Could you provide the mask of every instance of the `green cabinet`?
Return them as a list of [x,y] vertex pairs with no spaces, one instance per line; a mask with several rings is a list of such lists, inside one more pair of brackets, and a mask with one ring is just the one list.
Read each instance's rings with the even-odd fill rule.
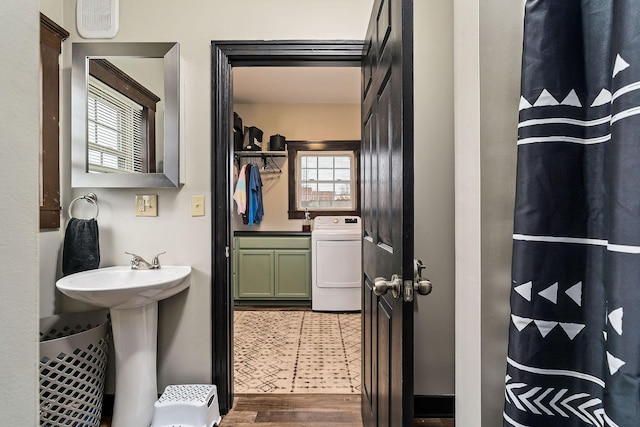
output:
[[238,298],[262,298],[274,296],[274,251],[270,250],[238,250]]
[[310,238],[305,236],[270,237],[255,237],[236,237],[234,252],[235,256],[234,267],[234,295],[237,301],[246,301],[311,300],[311,259]]

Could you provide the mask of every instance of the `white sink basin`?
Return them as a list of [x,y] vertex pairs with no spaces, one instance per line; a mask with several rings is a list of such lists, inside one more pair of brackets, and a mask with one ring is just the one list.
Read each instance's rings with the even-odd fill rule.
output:
[[157,352],[158,301],[176,294],[190,285],[191,266],[163,266],[159,269],[151,270],[132,270],[130,266],[116,266],[75,273],[58,280],[55,285],[63,293],[74,299],[110,309],[115,355],[115,398],[112,421],[113,427],[139,427],[151,425],[154,404],[157,398],[157,380],[156,376]]
[[129,266],[116,266],[85,271],[69,275],[58,280],[56,285],[59,290],[70,297],[96,306],[121,309],[138,307],[170,297],[188,287],[191,270],[191,266],[163,266],[159,269],[149,270],[134,270]]

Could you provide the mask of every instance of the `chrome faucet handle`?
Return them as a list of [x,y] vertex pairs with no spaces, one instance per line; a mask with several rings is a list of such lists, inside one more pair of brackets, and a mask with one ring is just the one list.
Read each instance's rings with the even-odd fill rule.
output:
[[133,253],[127,252],[125,251],[124,253],[132,256],[131,262],[133,263],[138,261],[138,260],[143,258],[138,255]]
[[154,268],[160,268],[160,265],[158,257],[163,254],[166,254],[166,251],[164,251],[154,256],[151,263],[153,269]]
[[132,256],[132,257],[131,261],[130,261],[132,269],[139,269],[141,264],[142,264],[142,268],[143,268],[147,269],[150,264],[140,256],[136,254],[124,251],[126,252],[124,253]]

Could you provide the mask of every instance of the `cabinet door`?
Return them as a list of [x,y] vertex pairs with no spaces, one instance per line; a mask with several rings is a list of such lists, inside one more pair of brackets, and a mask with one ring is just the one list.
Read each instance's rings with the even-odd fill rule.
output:
[[273,297],[274,293],[274,273],[273,269],[274,261],[274,254],[272,250],[238,250],[238,268],[237,272],[238,288],[238,298],[256,298]]
[[306,250],[275,250],[275,296],[281,298],[310,298],[311,268],[310,255],[310,251]]

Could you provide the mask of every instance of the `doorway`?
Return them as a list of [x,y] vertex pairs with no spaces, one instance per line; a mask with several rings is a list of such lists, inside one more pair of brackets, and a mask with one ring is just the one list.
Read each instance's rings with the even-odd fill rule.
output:
[[[350,140],[359,151],[361,138],[360,109],[360,67],[234,66],[232,70],[234,126],[234,207],[232,211],[234,287],[234,394],[360,394],[361,359],[360,268],[361,239],[359,222],[338,226],[353,229],[352,243],[341,242],[339,256],[325,261],[331,265],[321,271],[335,271],[336,265],[345,264],[331,283],[348,273],[347,288],[317,287],[312,272],[320,255],[304,219],[292,218],[291,205],[303,204],[313,215],[322,215],[315,209],[356,207],[358,175],[355,158],[341,156],[336,159],[332,150],[333,142],[324,143],[321,151],[307,152],[304,158],[306,181],[300,182],[290,163],[301,163],[291,148],[305,149],[314,141]],[[246,215],[249,183],[258,176],[260,180],[260,219],[254,222]],[[331,210],[330,215],[312,220],[318,229],[328,228],[323,222],[338,214]],[[322,259],[336,253],[334,241],[330,250]],[[303,200],[290,200],[297,194],[305,194]],[[251,150],[256,143],[259,150]],[[313,231],[316,239],[320,231]]]
[[216,214],[213,220],[212,235],[212,266],[214,289],[212,293],[213,331],[213,382],[217,385],[221,412],[225,414],[231,409],[233,400],[233,315],[234,311],[233,278],[233,269],[231,263],[231,254],[233,234],[232,219],[233,204],[231,199],[233,178],[233,144],[231,131],[233,123],[232,67],[280,66],[292,66],[315,67],[322,66],[359,67],[363,46],[362,41],[321,41],[305,42],[225,41],[212,43],[212,185]]

